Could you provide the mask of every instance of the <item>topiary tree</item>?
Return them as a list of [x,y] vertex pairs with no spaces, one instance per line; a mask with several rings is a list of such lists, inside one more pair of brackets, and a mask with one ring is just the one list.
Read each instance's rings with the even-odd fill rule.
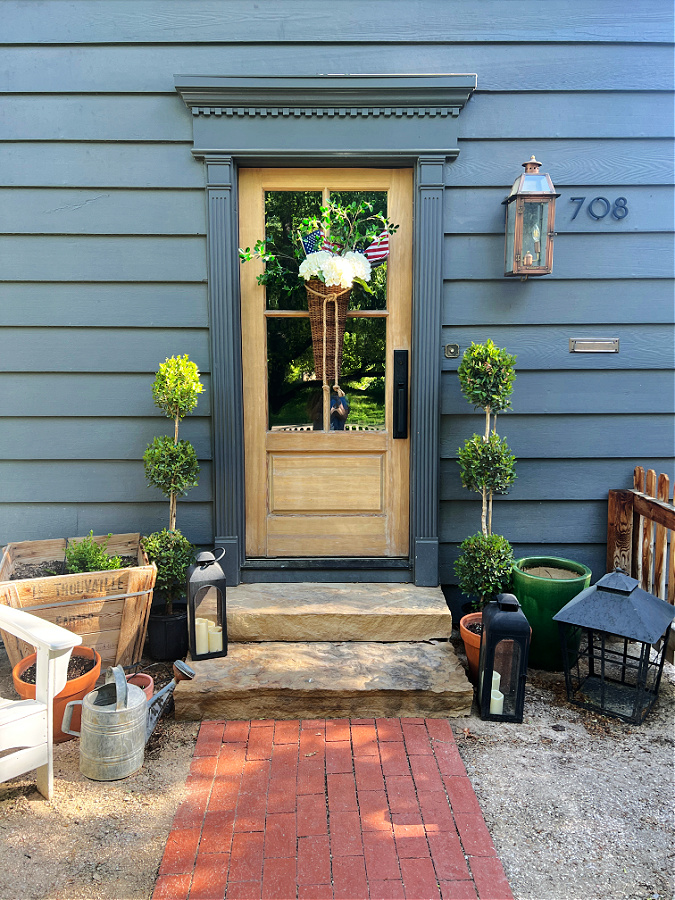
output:
[[515,357],[488,340],[485,344],[472,343],[465,353],[458,369],[461,390],[468,401],[485,412],[485,429],[483,435],[474,434],[458,452],[462,483],[467,489],[479,493],[482,499],[481,532],[466,539],[460,547],[461,554],[455,565],[460,587],[465,594],[478,597],[480,607],[490,597],[504,589],[508,584],[513,563],[513,552],[507,540],[501,536],[492,534],[492,507],[494,494],[505,494],[515,479],[515,459],[506,442],[496,432],[497,414],[511,408],[510,398],[515,378]]
[[195,561],[195,548],[179,531],[164,529],[142,538],[141,545],[146,552],[150,561],[155,563],[157,568],[156,590],[164,595],[166,615],[171,615],[173,611],[173,602],[185,594],[187,569]]
[[195,451],[190,442],[178,438],[180,421],[196,407],[199,395],[203,390],[197,366],[185,355],[168,358],[159,367],[152,388],[154,402],[175,425],[173,438],[167,435],[155,438],[146,450],[143,457],[145,473],[149,484],[159,489],[170,500],[169,519],[169,530],[174,531],[176,527],[177,498],[186,494],[188,489],[198,484],[199,467]]

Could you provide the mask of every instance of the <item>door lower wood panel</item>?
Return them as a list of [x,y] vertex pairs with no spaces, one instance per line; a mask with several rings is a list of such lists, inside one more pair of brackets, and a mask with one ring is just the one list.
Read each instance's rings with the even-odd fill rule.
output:
[[383,514],[385,462],[382,455],[356,454],[341,454],[337,463],[334,455],[321,454],[271,453],[269,457],[268,485],[269,495],[269,511],[271,515],[295,513],[309,514],[322,512],[335,514],[364,513]]

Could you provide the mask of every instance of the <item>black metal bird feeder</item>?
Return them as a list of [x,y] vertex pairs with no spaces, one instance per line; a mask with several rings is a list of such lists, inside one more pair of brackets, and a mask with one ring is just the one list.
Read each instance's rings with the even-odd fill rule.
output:
[[226,578],[220,562],[226,551],[222,550],[217,558],[210,552],[206,551],[198,553],[195,564],[189,567],[187,574],[188,628],[190,654],[193,660],[211,659],[226,656],[228,651],[226,604]]
[[480,716],[485,720],[512,722],[522,722],[531,628],[516,597],[511,594],[502,594],[483,608],[481,642],[478,677]]
[[635,724],[641,724],[656,701],[663,671],[667,644],[675,614],[675,609],[667,602],[640,588],[637,580],[617,569],[580,593],[552,618],[558,622],[561,643],[568,701],[590,710]]

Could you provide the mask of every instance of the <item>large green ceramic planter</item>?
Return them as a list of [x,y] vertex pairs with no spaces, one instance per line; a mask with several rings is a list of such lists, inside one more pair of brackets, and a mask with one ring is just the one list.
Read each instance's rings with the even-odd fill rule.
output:
[[558,627],[557,623],[553,621],[553,616],[580,592],[590,585],[591,570],[583,564],[562,558],[550,557],[527,557],[516,561],[513,571],[513,590],[532,629],[529,663],[531,667],[554,671],[561,671],[563,666]]

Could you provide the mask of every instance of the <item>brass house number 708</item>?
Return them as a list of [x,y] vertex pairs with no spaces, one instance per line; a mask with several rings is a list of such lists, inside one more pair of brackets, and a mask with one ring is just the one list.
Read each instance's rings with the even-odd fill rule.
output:
[[[596,197],[588,202],[586,209],[588,213],[593,219],[598,220],[602,219],[611,212],[611,216],[618,220],[626,218],[629,212],[626,197],[619,197],[612,203],[604,197]],[[572,197],[569,201],[578,204],[570,221],[575,221],[587,198],[585,197]]]

